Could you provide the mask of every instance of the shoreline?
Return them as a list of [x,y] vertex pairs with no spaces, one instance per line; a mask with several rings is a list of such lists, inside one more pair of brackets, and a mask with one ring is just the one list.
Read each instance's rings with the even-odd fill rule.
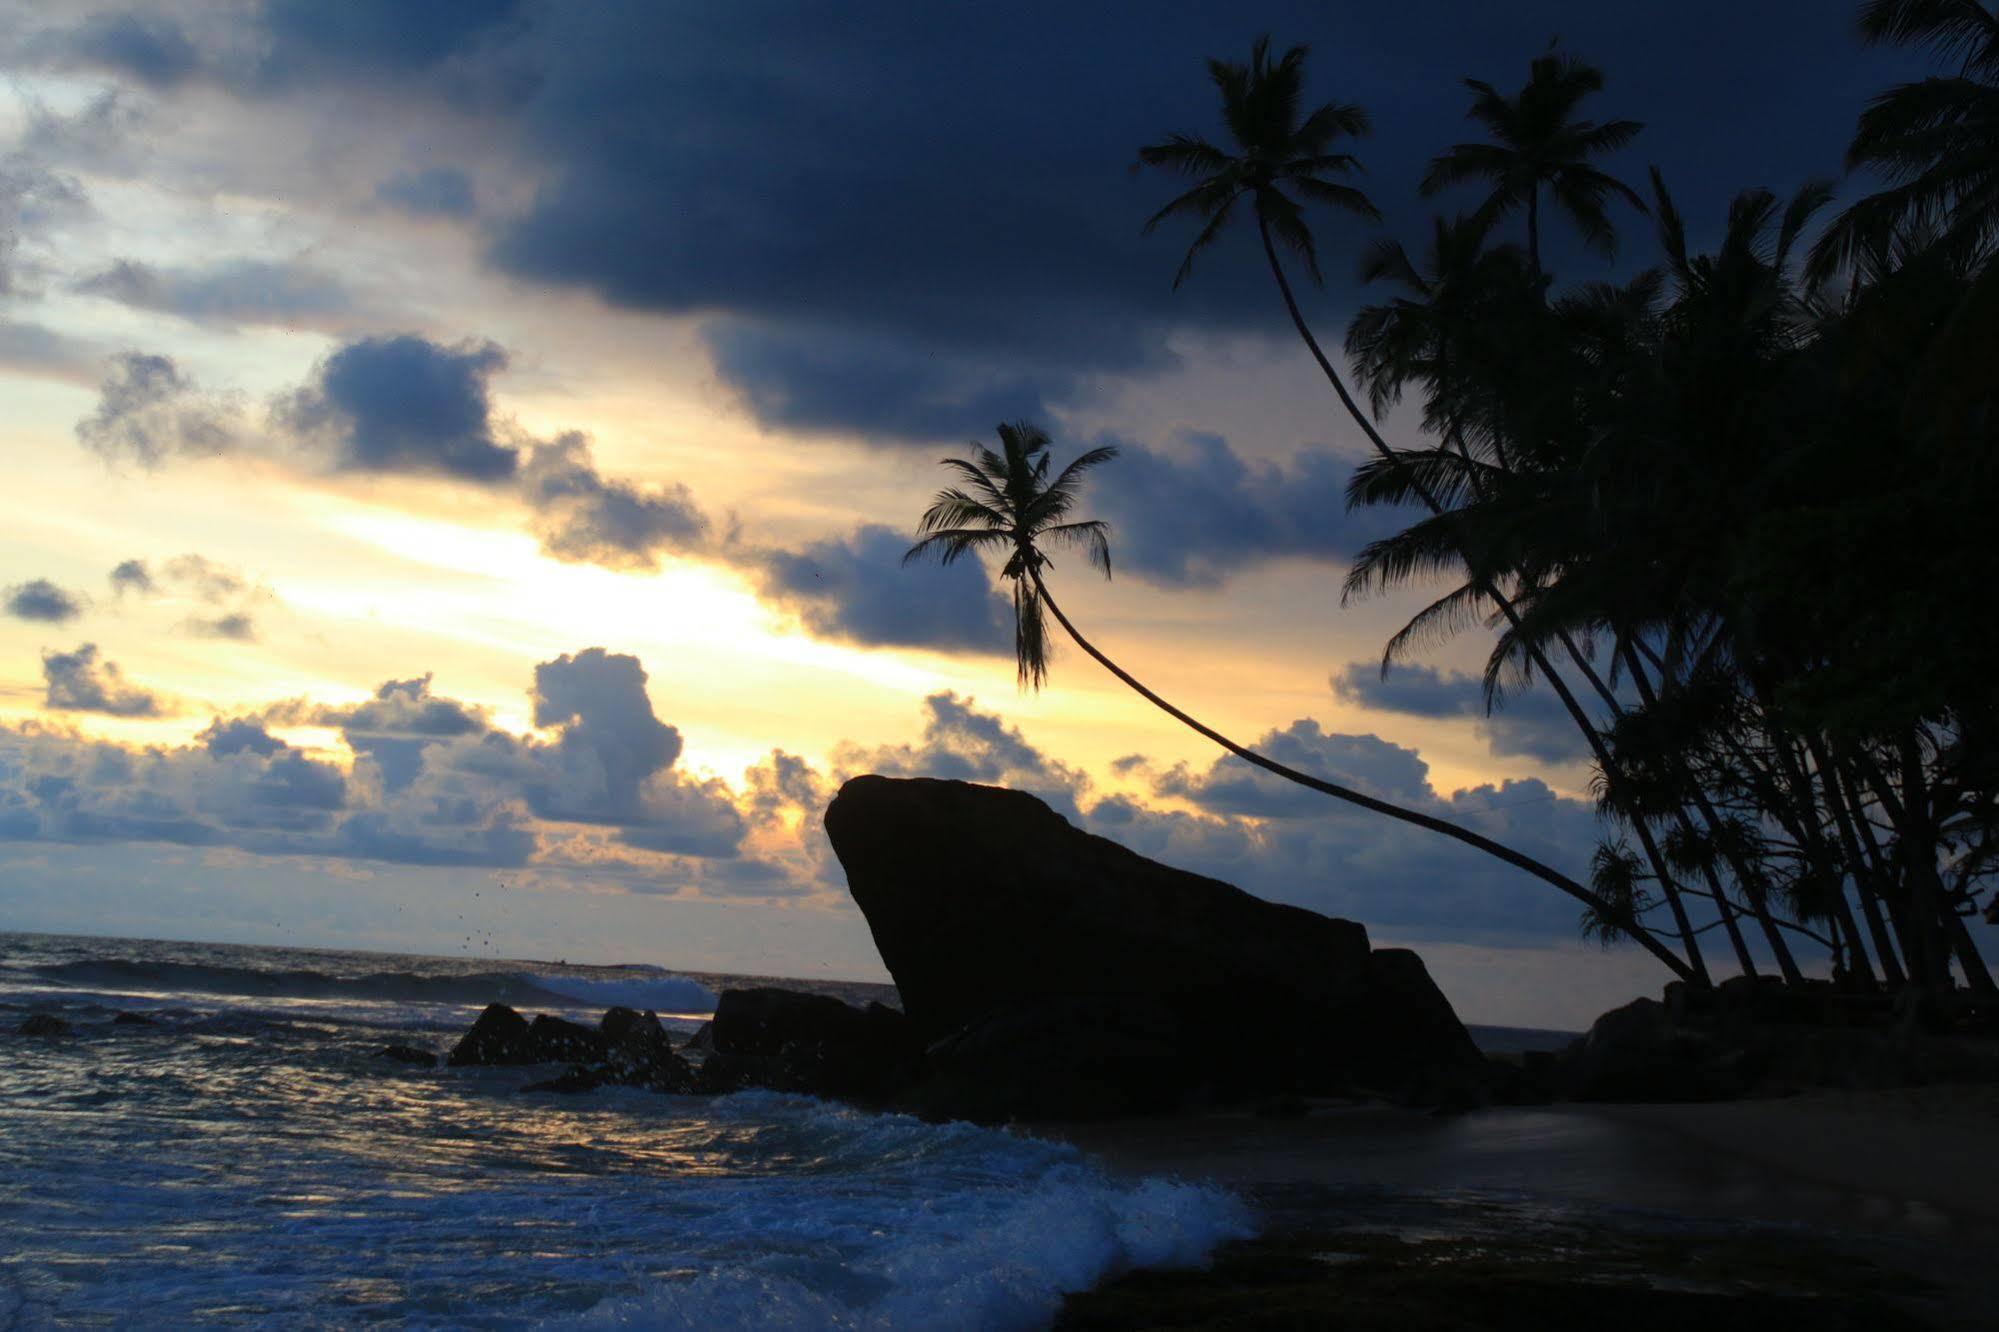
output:
[[[1885,1092],[1820,1092],[1782,1099],[1699,1104],[1579,1104],[1491,1108],[1452,1117],[1361,1103],[1320,1103],[1304,1118],[1276,1119],[1220,1112],[1177,1120],[1043,1126],[1032,1130],[1086,1150],[1118,1172],[1213,1182],[1247,1197],[1264,1217],[1262,1235],[1219,1255],[1206,1287],[1193,1277],[1135,1276],[1098,1289],[1121,1300],[1170,1280],[1191,1281],[1184,1294],[1254,1304],[1242,1273],[1318,1251],[1329,1301],[1348,1283],[1346,1241],[1402,1247],[1370,1257],[1372,1277],[1394,1286],[1425,1265],[1472,1262],[1465,1279],[1576,1287],[1653,1275],[1668,1292],[1718,1277],[1674,1263],[1726,1261],[1726,1288],[1887,1300],[1928,1326],[1999,1327],[1999,1274],[1989,1259],[1999,1239],[1999,1169],[1989,1150],[1999,1138],[1999,1086],[1936,1086]],[[1675,1243],[1631,1270],[1633,1243],[1656,1245],[1662,1236]]]

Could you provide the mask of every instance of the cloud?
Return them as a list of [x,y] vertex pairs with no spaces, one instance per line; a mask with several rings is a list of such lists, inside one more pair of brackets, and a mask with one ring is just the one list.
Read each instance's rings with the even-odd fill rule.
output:
[[0,318],[0,368],[67,381],[94,382],[103,354],[95,345],[37,323]]
[[[772,855],[743,856],[751,825],[727,784],[679,771],[680,733],[655,715],[637,659],[594,648],[541,663],[535,676],[535,724],[552,735],[515,735],[494,727],[486,709],[433,693],[430,676],[388,681],[362,702],[334,707],[296,699],[247,716],[217,717],[186,746],[132,749],[32,725],[0,728],[0,837],[73,841],[156,841],[234,847],[260,854],[349,858],[431,866],[556,866],[643,886],[650,878],[736,896],[789,896],[818,889],[810,857],[793,843]],[[121,704],[131,687],[87,645],[65,658],[49,657],[52,684],[98,694],[93,710],[138,715]],[[286,744],[271,728],[296,725],[336,726],[355,758],[351,771]],[[720,866],[740,858],[758,862],[739,871]]]
[[108,580],[115,593],[122,597],[127,591],[143,596],[153,594],[157,589],[157,585],[145,563],[138,559],[128,559],[115,566],[108,576]]
[[519,450],[496,439],[489,390],[489,378],[508,363],[503,349],[486,341],[443,346],[411,334],[358,340],[342,346],[319,366],[312,381],[276,405],[276,421],[302,438],[324,444],[337,468],[357,471],[433,473],[481,484],[510,480],[519,466]]
[[340,278],[301,259],[284,262],[239,259],[197,268],[164,268],[125,259],[75,284],[80,293],[102,296],[130,307],[170,314],[197,323],[294,325],[347,311],[353,302]]
[[189,617],[182,625],[190,633],[198,637],[239,642],[255,642],[258,636],[255,620],[248,614],[239,611],[212,617]]
[[1120,457],[1091,475],[1090,508],[1113,524],[1114,557],[1119,567],[1152,581],[1172,585],[1214,586],[1234,572],[1259,562],[1286,557],[1333,561],[1348,559],[1369,541],[1404,528],[1415,516],[1406,510],[1346,511],[1345,489],[1353,464],[1326,448],[1303,449],[1286,464],[1254,461],[1238,455],[1222,436],[1189,431],[1171,454],[1109,437],[1096,442],[1117,444]]
[[532,512],[531,525],[546,552],[561,560],[599,564],[613,569],[656,570],[663,554],[699,549],[706,541],[711,526],[684,484],[647,492],[627,483],[605,480],[593,466],[587,437],[572,431],[548,443],[532,444],[519,474],[520,493]]
[[[1325,733],[1316,721],[1302,718],[1284,729],[1265,732],[1249,748],[1293,769],[1397,803],[1424,802],[1431,796],[1427,765],[1416,751],[1370,735]],[[1325,813],[1329,797],[1250,764],[1227,753],[1198,773],[1181,764],[1154,780],[1155,792],[1183,799],[1209,812],[1261,818],[1311,817]]]
[[151,717],[161,715],[166,710],[160,695],[128,683],[117,664],[99,658],[96,644],[86,643],[69,653],[44,652],[42,662],[45,687],[44,707],[53,710],[93,712],[116,717]]
[[268,49],[260,73],[267,84],[280,86],[303,79],[344,74],[356,76],[421,74],[464,52],[512,17],[520,7],[519,0],[445,0],[413,6],[398,0],[348,0],[333,6],[314,0],[266,0],[257,16],[268,39]]
[[[1150,10],[1117,20],[1093,10],[935,8],[914,19],[902,6],[865,4],[840,18],[802,4],[709,16],[697,29],[645,4],[547,11],[525,44],[544,58],[541,78],[520,110],[528,145],[548,176],[530,208],[501,229],[491,257],[502,270],[530,280],[588,288],[618,306],[718,318],[708,337],[719,370],[766,422],[863,433],[886,442],[959,438],[1067,397],[1090,375],[1140,373],[1172,364],[1167,334],[1181,324],[1276,329],[1273,299],[1248,243],[1217,249],[1208,282],[1177,295],[1169,289],[1176,248],[1136,234],[1166,186],[1126,175],[1133,152],[1202,95],[1202,59],[1241,44],[1240,26],[1219,12]],[[1037,82],[1075,95],[1023,97],[1015,80],[964,81],[963,69],[1035,68]]]
[[37,578],[8,588],[0,607],[7,614],[22,620],[56,624],[65,624],[81,616],[86,604],[81,594],[69,591],[44,578]]
[[946,690],[924,699],[925,725],[918,743],[874,747],[842,746],[835,754],[835,768],[843,778],[868,772],[901,777],[926,776],[1005,786],[1031,792],[1074,820],[1081,819],[1077,801],[1091,788],[1085,773],[1045,754],[996,714],[978,710],[975,700]]
[[168,356],[129,352],[116,355],[102,384],[97,409],[74,428],[80,441],[110,464],[131,463],[152,469],[170,460],[216,456],[236,450],[243,441],[242,426],[230,401],[205,394]]
[[448,167],[431,167],[423,169],[403,171],[380,182],[374,191],[378,201],[419,217],[467,218],[476,212],[476,200],[472,180],[464,171]]
[[1011,632],[1009,604],[994,588],[986,569],[976,560],[962,560],[950,566],[904,566],[900,560],[910,544],[908,537],[882,525],[865,525],[848,537],[830,537],[793,551],[766,551],[754,559],[761,595],[793,611],[812,634],[872,646],[912,646],[944,651],[994,652],[1008,650]]
[[854,433],[876,443],[928,444],[987,427],[994,420],[1045,419],[1052,404],[1073,400],[1080,382],[1073,373],[1053,367],[999,374],[979,359],[863,333],[831,331],[817,327],[717,320],[702,333],[719,375],[737,389],[752,414],[767,427]]
[[1545,687],[1510,691],[1490,715],[1486,710],[1483,686],[1479,678],[1459,672],[1445,673],[1421,664],[1398,663],[1384,676],[1377,663],[1353,662],[1331,677],[1332,692],[1344,702],[1376,710],[1430,718],[1469,718],[1494,756],[1535,758],[1549,763],[1579,761],[1587,756],[1586,745],[1572,718],[1553,692]]
[[71,60],[124,75],[154,89],[171,88],[192,78],[200,67],[200,54],[178,22],[171,16],[143,11],[95,14],[65,35],[60,45]]

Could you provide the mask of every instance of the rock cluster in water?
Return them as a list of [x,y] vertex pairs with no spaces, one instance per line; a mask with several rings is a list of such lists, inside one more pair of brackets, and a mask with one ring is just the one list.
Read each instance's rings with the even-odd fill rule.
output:
[[685,1049],[701,1059],[697,1070],[650,1033],[642,1049],[628,1033],[653,1019],[614,1009],[596,1029],[492,1006],[449,1056],[452,1065],[566,1062],[570,1071],[536,1088],[574,1090],[611,1083],[717,1094],[752,1087],[809,1093],[987,1122],[1157,1113],[1213,1104],[1280,1101],[1307,1095],[1372,1094],[1423,1104],[1465,1103],[1476,1096],[1484,1065],[1462,1025],[1413,952],[1371,948],[1362,925],[1258,899],[1227,884],[1163,865],[1074,827],[1033,795],[961,782],[863,777],[847,783],[826,813],[826,830],[903,1000],[903,1011],[770,987],[722,993],[713,1021]]

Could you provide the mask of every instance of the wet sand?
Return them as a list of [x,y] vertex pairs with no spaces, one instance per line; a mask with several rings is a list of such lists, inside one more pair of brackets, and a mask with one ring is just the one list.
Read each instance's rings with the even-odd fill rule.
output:
[[1446,1117],[1367,1104],[1325,1104],[1291,1120],[1222,1113],[1183,1119],[1066,1126],[1051,1132],[1134,1174],[1167,1173],[1224,1184],[1248,1196],[1263,1210],[1273,1242],[1305,1233],[1366,1230],[1409,1238],[1501,1237],[1523,1255],[1624,1234],[1701,1233],[1709,1250],[1740,1249],[1751,1234],[1809,1242],[1820,1255],[1819,1277],[1831,1284],[1845,1262],[1875,1266],[1932,1288],[1906,1306],[1938,1326],[1999,1327],[1999,1159],[1999,1088],[1953,1088],[1815,1094],[1788,1099],[1699,1105],[1505,1107]]

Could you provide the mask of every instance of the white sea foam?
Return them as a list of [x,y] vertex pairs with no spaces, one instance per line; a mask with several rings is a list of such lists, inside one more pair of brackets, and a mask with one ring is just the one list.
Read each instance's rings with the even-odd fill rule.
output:
[[[1254,1220],[1243,1202],[1218,1189],[1164,1179],[1117,1180],[1071,1148],[1019,1135],[960,1124],[937,1126],[898,1116],[869,1116],[828,1106],[753,1097],[732,1098],[763,1123],[784,1123],[828,1150],[827,1160],[900,1163],[871,1190],[844,1188],[802,1195],[739,1194],[706,1220],[710,1241],[729,1231],[756,1238],[738,1262],[715,1264],[689,1279],[663,1281],[643,1295],[608,1298],[581,1317],[552,1320],[549,1327],[720,1330],[743,1328],[936,1329],[1023,1329],[1047,1326],[1064,1296],[1128,1268],[1198,1266],[1221,1242],[1254,1234]],[[810,1234],[821,1248],[809,1259],[784,1243],[782,1236]]]

